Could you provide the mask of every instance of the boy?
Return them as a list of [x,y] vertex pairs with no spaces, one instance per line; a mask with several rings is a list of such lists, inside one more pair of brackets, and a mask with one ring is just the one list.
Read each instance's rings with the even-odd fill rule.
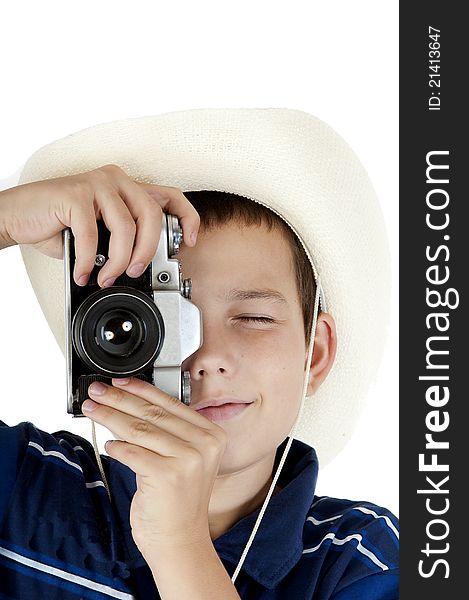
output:
[[[162,208],[180,217],[185,242],[179,254],[185,277],[192,277],[192,300],[203,312],[203,345],[181,366],[191,374],[192,400],[189,408],[145,382],[115,380],[100,393],[91,389],[83,412],[94,422],[101,423],[120,439],[108,446],[101,477],[89,443],[64,431],[49,435],[28,424],[2,428],[6,490],[0,552],[4,592],[8,597],[55,597],[190,598],[371,598],[397,598],[397,522],[389,512],[368,503],[313,497],[318,465],[312,446],[290,436],[295,427],[300,438],[311,441],[325,463],[345,444],[369,378],[377,364],[386,312],[386,255],[379,212],[370,184],[358,160],[334,132],[308,114],[284,109],[201,109],[101,125],[62,139],[38,151],[25,165],[19,187],[3,195],[3,238],[9,243],[33,244],[50,256],[60,257],[60,230],[67,225],[78,231],[75,280],[89,273],[96,246],[90,223],[101,216],[111,231],[110,257],[98,283],[112,285],[116,277],[139,262],[144,269],[153,256]],[[56,338],[63,348],[61,265],[24,246],[22,250],[30,278]],[[56,214],[60,223],[39,236],[26,230],[36,206],[39,215]],[[202,219],[196,245],[189,242],[190,231],[198,229],[197,214]],[[176,188],[129,181],[162,181]],[[207,408],[222,402],[226,408]],[[338,362],[330,374],[336,351]]]

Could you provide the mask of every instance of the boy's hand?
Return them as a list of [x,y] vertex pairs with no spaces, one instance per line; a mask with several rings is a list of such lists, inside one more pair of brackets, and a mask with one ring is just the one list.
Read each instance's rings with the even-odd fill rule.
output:
[[170,547],[174,549],[211,542],[208,520],[208,508],[213,486],[227,443],[227,435],[224,429],[151,384],[131,377],[126,384],[124,379],[113,379],[113,386],[104,386],[104,393],[99,395],[92,392],[93,384],[89,389],[90,396],[98,403],[92,412],[86,410],[87,399],[83,405],[84,414],[109,429],[119,440],[106,445],[107,454],[129,467],[136,473],[137,490],[131,503],[130,516],[133,537],[143,556],[157,553]]
[[[25,184],[0,192],[0,221],[2,238],[7,241],[6,245],[16,244],[31,244],[44,254],[56,258],[63,258],[62,230],[70,226],[75,237],[76,262],[74,272],[74,281],[84,286],[94,266],[98,239],[96,220],[103,219],[110,233],[109,259],[100,272],[98,282],[101,287],[106,280],[111,286],[114,279],[125,271],[130,276],[138,276],[148,266],[155,254],[160,236],[163,209],[179,218],[182,226],[184,243],[192,247],[196,239],[191,240],[191,234],[198,232],[200,221],[198,214],[179,188],[134,182],[119,166],[108,164],[88,172]],[[141,264],[140,271],[132,272],[129,267]]]

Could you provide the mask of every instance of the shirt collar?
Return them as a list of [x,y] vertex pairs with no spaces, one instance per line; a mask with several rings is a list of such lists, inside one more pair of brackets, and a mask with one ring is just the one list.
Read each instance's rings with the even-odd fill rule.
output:
[[[313,501],[318,471],[318,463],[315,449],[294,438],[277,482],[283,489],[270,499],[251,546],[248,551],[241,569],[266,588],[272,589],[282,580],[299,560],[303,551],[303,530],[308,511]],[[237,566],[254,526],[261,509],[261,507],[239,521],[230,529],[214,541],[215,548],[220,557]],[[273,471],[275,473],[288,440],[288,437],[277,450]]]
[[[277,481],[282,490],[270,499],[253,541],[241,569],[264,587],[272,589],[285,577],[301,557],[303,549],[303,530],[308,511],[313,501],[318,471],[318,463],[315,449],[294,438]],[[124,464],[104,456],[106,465],[105,469],[109,478],[110,490],[120,490],[113,497],[113,503],[118,518],[125,548],[125,563],[131,569],[138,568],[146,564],[133,539],[128,521],[129,507],[136,488],[135,474]],[[253,529],[261,508],[260,507],[239,521],[213,542],[219,557],[234,565],[230,576],[234,572]],[[274,475],[288,441],[287,437],[277,449],[273,470]]]

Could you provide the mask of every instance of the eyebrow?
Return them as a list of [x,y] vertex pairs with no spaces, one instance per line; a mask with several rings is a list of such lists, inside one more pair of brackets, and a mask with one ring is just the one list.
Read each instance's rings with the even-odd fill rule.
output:
[[278,291],[269,289],[246,289],[232,288],[225,294],[220,295],[220,299],[226,302],[234,301],[253,300],[267,300],[288,305],[286,298]]

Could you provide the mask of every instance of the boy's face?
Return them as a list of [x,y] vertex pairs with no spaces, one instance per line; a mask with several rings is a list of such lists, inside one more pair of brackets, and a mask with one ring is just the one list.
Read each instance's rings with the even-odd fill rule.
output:
[[[298,299],[290,248],[278,230],[269,231],[264,227],[248,227],[230,223],[215,231],[205,232],[201,226],[196,246],[192,248],[182,245],[178,256],[181,261],[183,277],[192,279],[192,301],[202,310],[203,326],[203,345],[183,363],[182,369],[191,371],[191,406],[195,411],[200,403],[216,397],[231,397],[252,402],[240,413],[230,418],[215,421],[228,433],[228,444],[218,475],[238,470],[258,460],[272,455],[291,430],[301,404],[307,353],[304,334],[303,318]],[[230,299],[226,297],[233,290],[268,290],[283,295],[285,302],[272,299]],[[257,316],[272,319],[272,323],[251,321],[241,318]]]

